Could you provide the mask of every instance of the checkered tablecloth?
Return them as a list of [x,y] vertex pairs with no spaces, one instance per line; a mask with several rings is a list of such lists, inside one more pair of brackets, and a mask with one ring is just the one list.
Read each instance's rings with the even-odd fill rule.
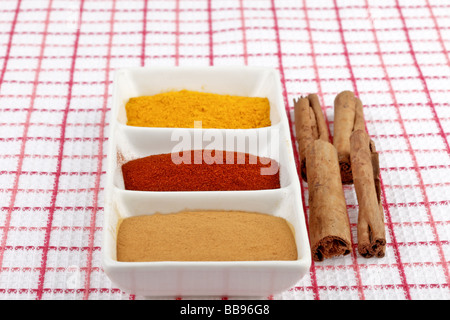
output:
[[[293,98],[310,93],[318,93],[331,130],[333,126],[333,99],[339,91],[353,90],[364,103],[367,128],[380,153],[383,205],[386,223],[387,245],[386,258],[365,260],[356,253],[357,200],[352,186],[345,187],[353,239],[354,254],[313,264],[309,273],[291,289],[266,299],[450,299],[450,272],[450,1],[432,0],[294,0],[191,0],[153,1],[141,0],[1,0],[0,8],[0,299],[142,299],[115,288],[101,269],[101,252],[105,167],[109,131],[112,79],[115,69],[128,66],[239,65],[276,67],[281,76],[286,108],[291,122],[293,118]],[[302,183],[302,195],[308,217],[307,185]]]

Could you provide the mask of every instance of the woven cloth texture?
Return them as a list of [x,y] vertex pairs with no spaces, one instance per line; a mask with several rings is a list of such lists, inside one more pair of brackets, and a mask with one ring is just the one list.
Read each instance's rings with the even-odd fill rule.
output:
[[[333,126],[333,100],[339,91],[352,90],[363,101],[368,131],[380,154],[382,200],[386,224],[387,246],[385,258],[365,259],[357,254],[356,244],[357,201],[353,186],[345,186],[354,249],[353,254],[312,264],[310,272],[291,289],[264,299],[450,299],[450,101],[450,1],[426,0],[347,1],[339,0],[229,0],[225,1],[209,0],[151,0],[1,0],[0,8],[0,299],[144,299],[116,289],[102,270],[101,251],[106,153],[108,149],[112,79],[116,69],[128,66],[205,66],[241,65],[274,67],[280,74],[286,110],[293,126],[293,98],[317,92],[331,130]],[[302,182],[302,199],[308,217],[308,186]]]

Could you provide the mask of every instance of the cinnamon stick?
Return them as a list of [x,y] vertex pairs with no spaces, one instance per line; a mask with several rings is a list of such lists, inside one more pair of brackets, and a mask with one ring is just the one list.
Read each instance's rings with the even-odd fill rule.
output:
[[322,109],[318,98],[317,94],[310,94],[309,93],[308,98],[311,108],[314,112],[315,118],[316,118],[318,137],[316,138],[320,139],[324,141],[329,141],[329,134],[328,129]]
[[364,129],[365,125],[361,101],[355,97],[354,93],[350,91],[343,91],[336,96],[334,103],[334,132],[333,143],[337,150],[340,168],[342,183],[345,184],[352,184],[353,180],[350,153],[350,136],[354,130]]
[[313,260],[319,261],[336,256],[349,254],[352,250],[351,243],[351,236],[346,204],[340,174],[337,152],[335,148],[331,143],[318,139],[313,142],[308,149],[306,160],[309,196],[309,222],[311,247]]
[[328,130],[322,110],[318,98],[316,94],[310,94],[306,97],[301,97],[294,101],[295,126],[296,134],[296,139],[298,144],[300,160],[300,170],[302,179],[306,182],[307,180],[306,165],[306,158],[307,150],[311,143],[318,139],[329,141],[329,135]]
[[372,170],[373,168],[374,181],[376,192],[378,202],[382,203],[381,202],[381,189],[380,178],[379,157],[377,150],[376,152],[375,143],[371,139],[369,147],[371,152]]
[[386,243],[384,217],[383,210],[381,203],[380,190],[379,169],[378,154],[375,149],[375,145],[368,135],[365,130],[358,129],[351,134],[350,140],[351,150],[350,150],[353,180],[357,197],[359,207],[357,228],[358,246],[358,251],[361,256],[368,258],[375,256],[382,257],[385,255],[385,247]]

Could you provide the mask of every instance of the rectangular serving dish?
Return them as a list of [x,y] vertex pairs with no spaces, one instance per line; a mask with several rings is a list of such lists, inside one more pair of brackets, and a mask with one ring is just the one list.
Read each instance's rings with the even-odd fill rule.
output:
[[[145,296],[267,296],[291,288],[309,271],[311,260],[309,242],[302,205],[300,186],[293,154],[288,121],[284,107],[279,76],[275,70],[262,67],[140,67],[117,70],[114,78],[105,192],[102,258],[104,271],[115,285],[129,293]],[[156,262],[120,262],[116,260],[117,225],[120,219],[132,216],[160,213],[172,213],[185,210],[234,210],[259,212],[281,217],[287,220],[293,228],[299,258],[294,261],[258,261],[188,262],[178,261]],[[240,191],[162,192],[125,191],[120,165],[130,160],[151,155],[172,152],[179,142],[176,137],[202,137],[196,147],[208,148],[211,142],[203,137],[210,129],[213,134],[224,139],[221,150],[245,152],[274,159],[279,162],[281,188],[270,190]],[[125,105],[129,98],[183,89],[214,93],[268,98],[271,105],[271,127],[252,129],[211,129],[133,127],[126,125]],[[238,144],[256,138],[257,147],[249,142]],[[227,144],[230,138],[235,144]]]

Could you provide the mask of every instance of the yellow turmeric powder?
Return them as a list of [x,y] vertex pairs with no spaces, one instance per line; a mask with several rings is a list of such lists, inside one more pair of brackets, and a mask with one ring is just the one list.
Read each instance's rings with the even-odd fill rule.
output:
[[143,96],[131,98],[126,105],[127,119],[127,125],[133,126],[148,127],[194,128],[194,121],[202,121],[202,128],[235,129],[244,129],[266,127],[271,125],[270,116],[270,104],[267,98],[235,96],[231,95],[223,95],[185,90],[162,93],[151,96]]

